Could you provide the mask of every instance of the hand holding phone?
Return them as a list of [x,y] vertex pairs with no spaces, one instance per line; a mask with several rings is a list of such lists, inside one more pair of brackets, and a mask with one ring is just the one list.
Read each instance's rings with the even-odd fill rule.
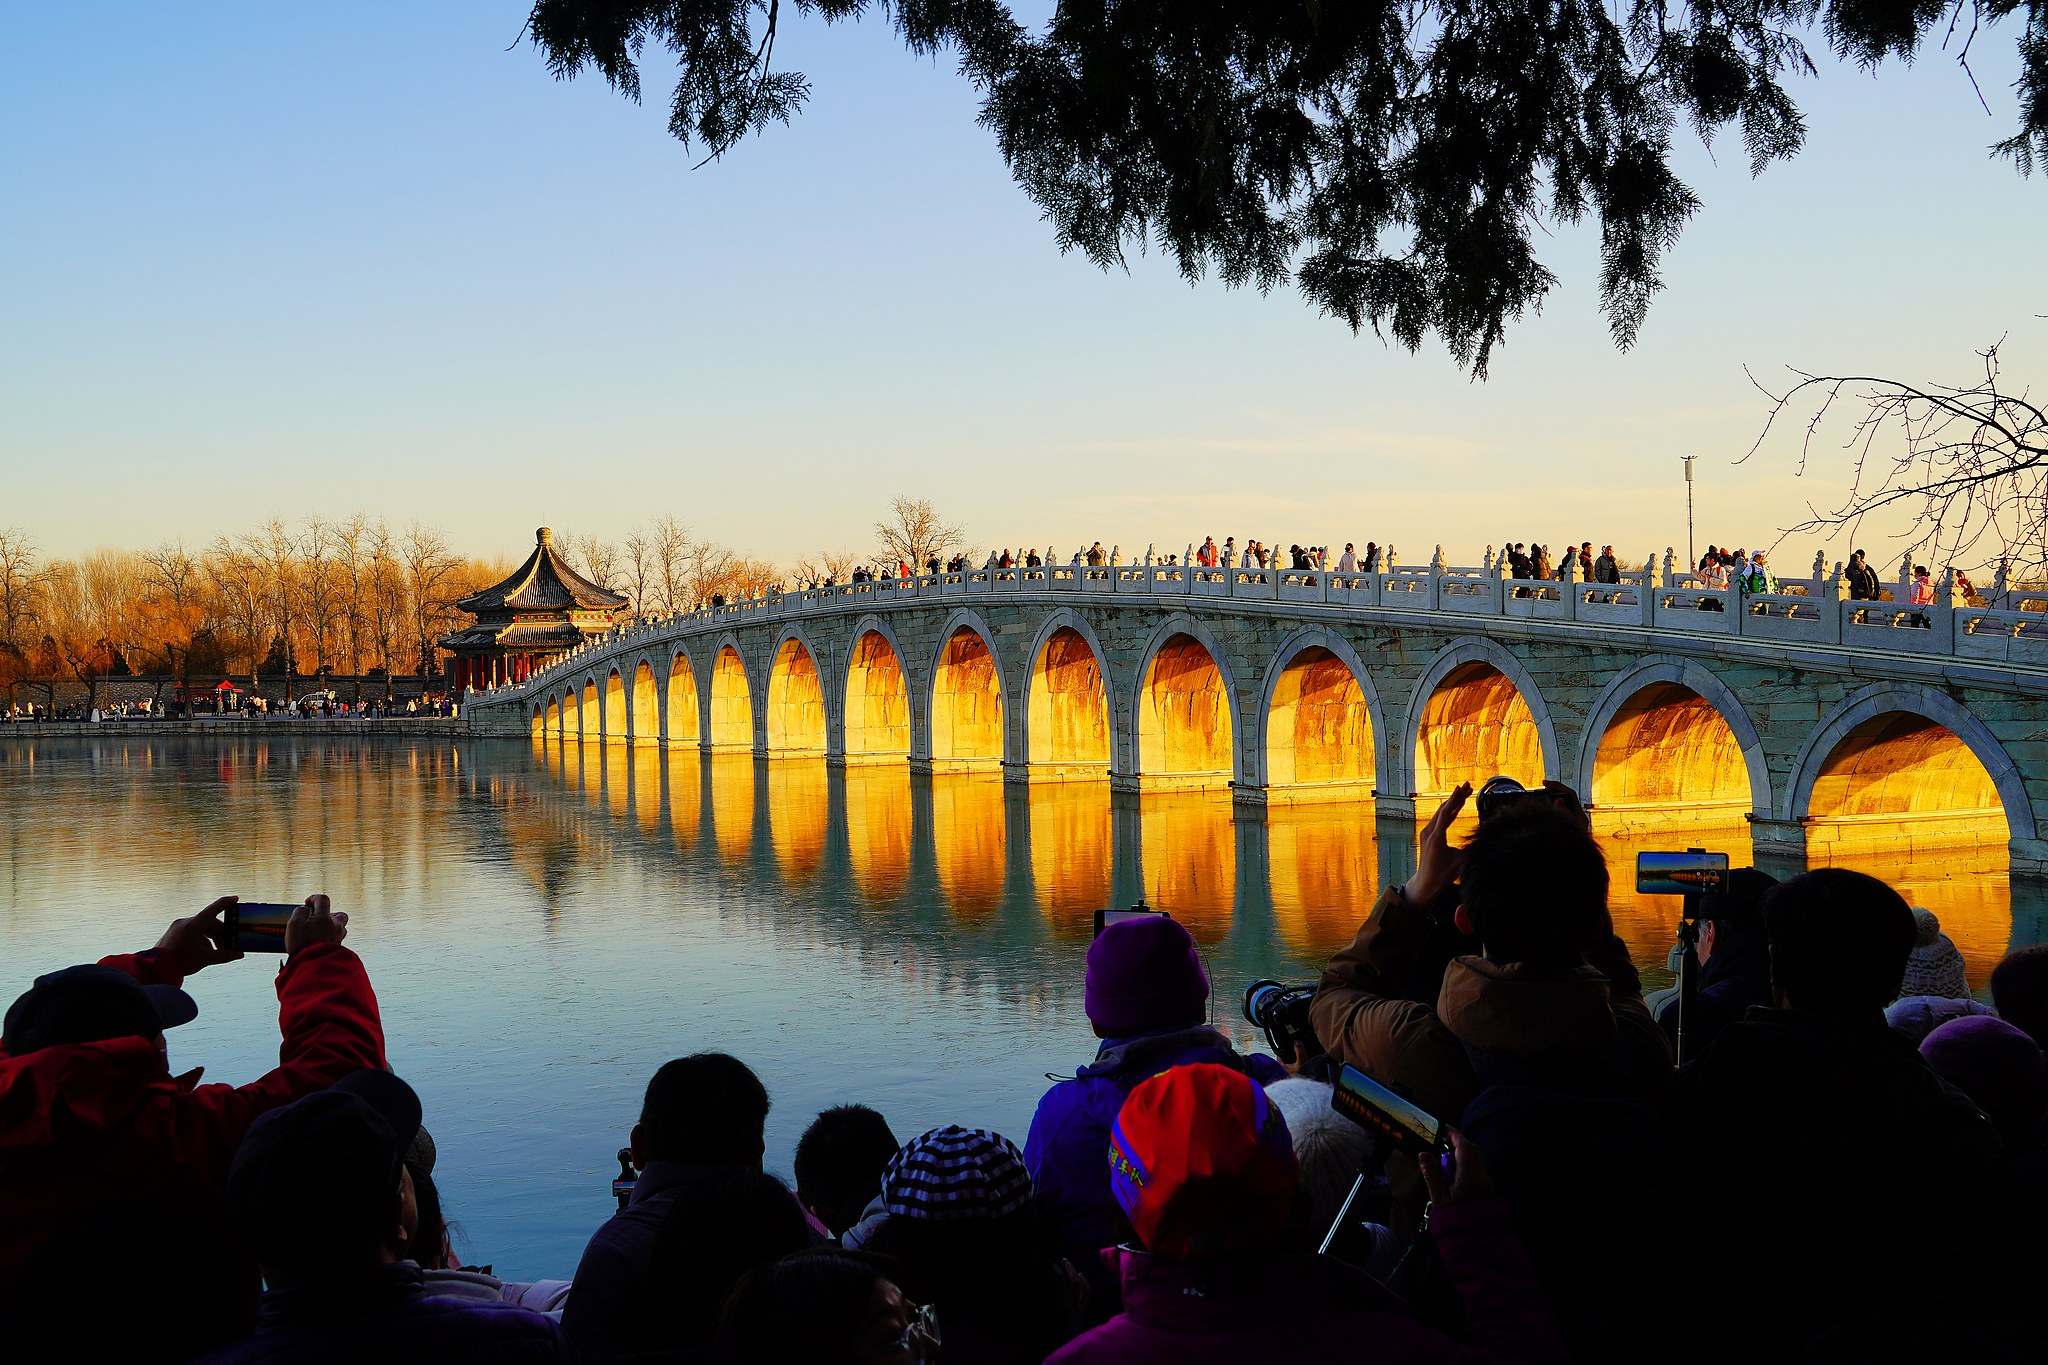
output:
[[301,904],[248,902],[229,903],[225,914],[226,940],[237,956],[254,952],[292,953],[301,947],[319,943],[341,943],[346,935],[347,913],[330,913],[328,896],[314,894]]
[[1451,1149],[1448,1153],[1429,1152],[1418,1155],[1422,1175],[1433,1205],[1494,1198],[1496,1192],[1477,1144],[1470,1141],[1459,1131],[1452,1129],[1449,1133]]

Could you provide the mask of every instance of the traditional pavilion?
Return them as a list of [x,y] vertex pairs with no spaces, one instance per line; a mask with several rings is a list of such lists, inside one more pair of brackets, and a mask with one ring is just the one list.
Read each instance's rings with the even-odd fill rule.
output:
[[522,681],[552,657],[608,632],[628,598],[596,585],[575,572],[553,549],[551,529],[543,527],[536,532],[537,546],[531,557],[510,577],[488,589],[457,601],[457,608],[478,617],[476,625],[444,635],[437,643],[455,655],[449,666],[450,689],[484,688]]

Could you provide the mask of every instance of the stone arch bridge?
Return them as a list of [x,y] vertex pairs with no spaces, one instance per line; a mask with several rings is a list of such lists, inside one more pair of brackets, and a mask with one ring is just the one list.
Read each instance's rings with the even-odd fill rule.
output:
[[1644,570],[1615,585],[1522,582],[1443,565],[1373,575],[1163,566],[1021,568],[925,576],[783,594],[622,627],[512,686],[468,693],[464,713],[473,732],[823,758],[829,764],[906,763],[919,773],[996,768],[1016,783],[1104,778],[1118,791],[1229,789],[1238,805],[1372,799],[1381,818],[1425,816],[1440,792],[1497,773],[1572,783],[1604,818],[1643,827],[1748,821],[1759,856],[1803,859],[1809,848],[2005,842],[2015,875],[2048,877],[2048,629],[2039,613],[1844,601],[1839,578],[1768,596],[1710,596],[1683,576]]

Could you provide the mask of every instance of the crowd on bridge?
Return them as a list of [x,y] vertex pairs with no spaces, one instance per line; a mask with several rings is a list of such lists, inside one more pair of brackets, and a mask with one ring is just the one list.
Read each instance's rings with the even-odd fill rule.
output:
[[1109,924],[1089,947],[1082,1000],[1098,1049],[1044,1092],[1021,1146],[965,1114],[906,1140],[876,1108],[850,1103],[817,1115],[794,1150],[793,1186],[763,1171],[770,1087],[739,1058],[700,1050],[658,1068],[621,1152],[620,1204],[563,1279],[511,1283],[460,1260],[436,1181],[443,1167],[489,1154],[437,1148],[418,1094],[386,1065],[384,1022],[345,915],[316,894],[291,913],[277,975],[281,1065],[248,1085],[208,1084],[171,1068],[167,1035],[198,1013],[187,982],[241,956],[222,921],[231,898],[171,924],[154,947],[39,976],[6,1012],[0,1071],[0,1292],[14,1358],[188,1362],[954,1362],[1169,1365],[1254,1361],[2030,1361],[2047,1356],[2048,947],[2009,955],[1973,1000],[1955,946],[1881,880],[1836,868],[1776,880],[1746,868],[1697,901],[1699,986],[1688,1005],[1649,994],[1608,916],[1610,873],[1575,794],[1494,780],[1462,848],[1447,835],[1472,791],[1459,787],[1422,832],[1414,875],[1381,893],[1350,945],[1259,1020],[1278,1055],[1241,1052],[1212,1024],[1211,986],[1197,944],[1174,919],[1145,914]]

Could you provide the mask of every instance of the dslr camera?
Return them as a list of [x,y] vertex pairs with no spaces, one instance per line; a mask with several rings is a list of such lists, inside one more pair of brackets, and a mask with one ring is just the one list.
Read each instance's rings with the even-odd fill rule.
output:
[[1250,1023],[1263,1030],[1274,1053],[1283,1062],[1291,1064],[1295,1060],[1297,1043],[1306,1046],[1308,1056],[1321,1055],[1325,1050],[1310,1023],[1310,1006],[1318,988],[1316,984],[1288,986],[1270,978],[1253,981],[1245,990],[1242,1007],[1243,1017]]

